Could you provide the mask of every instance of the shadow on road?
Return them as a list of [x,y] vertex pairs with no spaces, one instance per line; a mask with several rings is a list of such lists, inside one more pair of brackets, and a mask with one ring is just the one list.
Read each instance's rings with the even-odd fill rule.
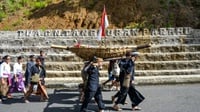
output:
[[[78,91],[72,90],[74,91],[65,89],[60,90],[56,90],[56,88],[53,93],[54,94],[49,94],[49,98],[47,106],[45,107],[43,112],[74,112],[79,111],[79,95],[77,92]],[[58,104],[60,105],[57,105]]]

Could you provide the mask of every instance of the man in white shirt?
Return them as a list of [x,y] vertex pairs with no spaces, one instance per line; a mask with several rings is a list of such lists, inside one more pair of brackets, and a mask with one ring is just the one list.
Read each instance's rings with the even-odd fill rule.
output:
[[6,55],[4,61],[0,66],[0,96],[1,100],[5,100],[6,98],[7,93],[9,88],[10,82],[11,84],[10,75],[11,75],[10,72],[11,69],[10,64],[10,56],[8,55]]

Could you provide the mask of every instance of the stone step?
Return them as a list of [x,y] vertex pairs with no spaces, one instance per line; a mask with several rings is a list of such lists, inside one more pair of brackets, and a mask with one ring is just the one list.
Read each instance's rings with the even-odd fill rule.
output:
[[[156,76],[171,75],[183,75],[198,74],[200,73],[200,69],[199,68],[197,69],[187,69],[175,70],[173,69],[169,70],[171,69],[167,70],[136,70],[136,76]],[[52,77],[64,77],[62,78],[67,77],[81,77],[81,71],[53,71],[47,70],[47,77],[51,78]],[[108,75],[107,70],[102,70],[104,71],[100,71],[101,78],[102,77],[108,77]]]
[[0,47],[0,53],[3,54],[9,54],[24,55],[35,54],[39,54],[39,53],[41,50],[45,52],[47,54],[61,54],[66,53],[70,53],[72,52],[62,49],[64,50],[58,49],[54,49],[49,46],[38,46],[40,47],[36,46],[32,47],[34,46],[10,46],[8,47]]
[[[0,54],[17,54],[21,55],[26,54],[38,54],[42,49],[45,53],[49,54],[53,54],[51,53],[55,54],[70,53],[70,51],[57,49],[50,48],[50,46],[39,46],[41,47],[35,46],[36,47],[30,46],[10,46],[8,47],[0,47]],[[139,52],[147,53],[162,52],[195,52],[200,51],[200,44],[181,44],[179,45],[152,45],[152,47],[144,49],[139,50]],[[116,45],[114,46],[118,47],[122,47],[118,45]]]
[[[136,70],[160,70],[177,69],[191,69],[200,68],[200,61],[198,60],[187,60],[185,61],[136,61]],[[81,70],[84,64],[82,63],[84,62],[58,62],[47,62],[46,61],[45,66],[47,70],[64,71],[72,71]],[[108,62],[105,62],[103,65],[103,69],[106,70],[107,70],[108,66]]]
[[140,37],[136,38],[132,37],[128,38],[114,39],[108,39],[108,40],[107,44],[110,45],[138,45],[142,44],[151,43],[158,45],[172,45],[187,44],[199,44],[200,42],[200,38],[189,38],[182,36],[184,37],[179,36],[175,36],[169,37],[171,36],[167,36],[163,37]]
[[[135,79],[134,83],[137,85],[144,85],[165,84],[174,84],[191,83],[200,83],[200,74],[191,74],[189,75],[179,75],[167,76],[169,75],[161,76],[136,76]],[[47,87],[56,87],[61,88],[63,87],[68,88],[78,88],[78,86],[81,82],[82,84],[82,79],[79,77],[72,77],[68,78],[45,78]],[[107,80],[107,77],[100,77],[100,83],[102,83]]]
[[200,52],[175,52],[169,53],[171,52],[166,53],[162,53],[159,52],[155,53],[141,53],[139,56],[138,60],[141,61],[169,61],[178,60],[176,61],[183,60],[200,60]]
[[[45,61],[54,62],[62,62],[73,61],[77,62],[84,61],[79,57],[78,57],[73,53],[69,52],[71,53],[59,54],[54,54],[56,53],[52,54],[54,53],[50,54],[47,54],[45,58]],[[23,56],[25,61],[28,60],[29,56],[31,55],[35,55],[36,58],[37,56],[38,58],[39,54],[25,53],[27,54],[11,54],[10,57],[11,55],[11,60],[12,62],[16,62],[18,56]],[[0,56],[4,57],[2,56],[6,56],[4,55],[0,55]]]
[[[178,60],[176,61],[183,60],[200,60],[200,52],[168,52],[164,53],[160,52],[155,53],[157,52],[153,53],[140,53],[138,60],[139,61],[169,61]],[[55,62],[72,61],[77,61],[75,62],[81,61],[83,60],[75,55],[76,54],[71,53],[67,53],[69,54],[47,54],[46,61]],[[9,55],[12,57],[12,61],[15,61],[17,56],[20,56],[17,54],[15,55]],[[24,56],[25,60],[27,60],[29,55],[31,54],[23,54],[25,55],[21,55]],[[37,53],[36,55],[38,55]],[[1,56],[3,56],[2,54]]]
[[171,52],[196,52],[200,51],[200,44],[196,44],[195,46],[195,44],[191,44],[187,45],[188,44],[185,44],[181,45],[153,45],[152,47],[145,49],[139,50],[142,51],[144,53],[155,53],[160,52],[164,53]]

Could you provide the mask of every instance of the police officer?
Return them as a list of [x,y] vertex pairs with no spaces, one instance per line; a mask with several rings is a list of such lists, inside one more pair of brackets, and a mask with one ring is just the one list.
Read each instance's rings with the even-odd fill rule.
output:
[[99,112],[103,112],[103,111],[105,107],[104,103],[103,102],[102,94],[101,89],[99,82],[99,69],[103,68],[102,67],[102,61],[104,61],[100,58],[94,58],[94,60],[93,58],[91,62],[86,68],[85,66],[85,70],[88,74],[88,79],[85,92],[85,97],[83,102],[81,108],[80,112],[85,112],[87,111],[87,107],[92,98],[94,97],[96,102],[97,103],[99,108]]

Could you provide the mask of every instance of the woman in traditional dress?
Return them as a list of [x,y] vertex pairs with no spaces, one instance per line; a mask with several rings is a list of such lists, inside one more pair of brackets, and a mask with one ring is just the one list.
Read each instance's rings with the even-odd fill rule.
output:
[[[41,100],[42,101],[46,101],[48,100],[48,96],[45,86],[44,87],[45,82],[44,78],[46,77],[46,71],[44,67],[42,65],[41,60],[38,56],[38,58],[36,58],[36,64],[33,66],[32,66],[30,71],[31,75],[31,81],[29,89],[26,94],[25,97],[26,100],[31,94],[32,93],[33,93],[35,89],[36,93],[37,95],[38,93],[41,97],[40,101]],[[38,74],[38,81],[37,78],[33,79],[34,76],[37,76]]]
[[4,60],[2,64],[0,66],[0,100],[2,101],[6,100],[6,98],[8,91],[9,87],[11,84],[11,73],[10,69],[11,71],[10,62],[10,56],[8,55],[7,54],[4,58]]
[[[25,96],[26,92],[26,90],[23,79],[23,72],[22,74],[23,70],[22,65],[23,59],[20,55],[17,59],[17,63],[14,64],[13,69],[13,75],[12,84],[9,90],[9,92],[10,94],[14,92],[23,92]],[[26,100],[24,101],[27,103],[30,101]]]

